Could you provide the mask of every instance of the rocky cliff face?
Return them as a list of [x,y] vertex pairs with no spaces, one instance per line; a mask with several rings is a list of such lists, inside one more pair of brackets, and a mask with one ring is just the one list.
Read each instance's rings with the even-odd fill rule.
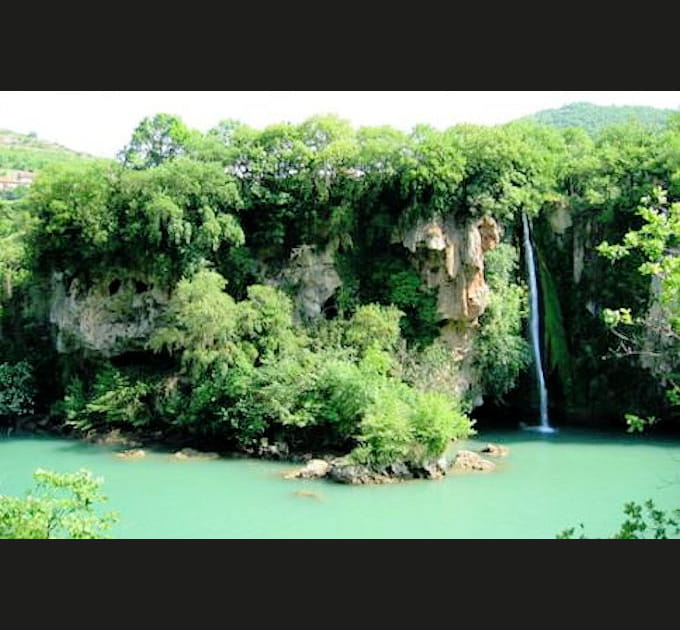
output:
[[334,265],[335,250],[329,248],[318,253],[311,245],[303,245],[294,249],[286,266],[271,282],[276,286],[288,285],[294,291],[294,319],[298,321],[306,319],[313,319],[321,316],[325,304],[335,293],[342,283]]
[[475,323],[487,306],[488,287],[484,279],[484,252],[494,248],[500,242],[500,228],[492,217],[469,221],[463,225],[457,224],[451,216],[443,219],[435,218],[427,222],[420,222],[404,234],[401,239],[404,246],[415,255],[414,260],[427,288],[438,288],[438,310],[443,320],[455,322]]
[[51,294],[49,321],[55,325],[57,351],[63,353],[80,350],[109,358],[127,352],[143,349],[158,317],[162,314],[169,297],[166,292],[139,278],[114,279],[85,288],[77,278],[67,283],[62,273],[54,272],[51,279]]
[[[437,306],[442,322],[442,337],[463,364],[461,387],[465,389],[472,381],[472,375],[465,372],[466,361],[470,355],[477,323],[487,304],[488,289],[484,277],[484,252],[494,248],[500,240],[500,228],[492,218],[475,219],[458,225],[451,216],[420,222],[400,236],[400,241],[413,255],[413,262],[427,287],[437,289]],[[165,310],[170,294],[143,278],[112,278],[85,288],[78,279],[67,282],[62,273],[54,272],[51,281],[50,321],[56,328],[57,350],[62,353],[78,350],[107,357],[143,349],[159,317]],[[334,249],[319,251],[309,245],[302,245],[293,251],[289,261],[269,282],[274,285],[291,289],[294,296],[294,317],[298,320],[313,319],[322,315],[324,307],[342,283],[334,265]]]
[[470,387],[475,380],[471,370],[472,349],[479,316],[483,313],[487,305],[489,289],[484,278],[484,252],[495,248],[501,240],[501,230],[495,220],[489,217],[457,223],[454,217],[448,216],[419,222],[400,236],[401,243],[413,254],[413,262],[427,287],[437,289],[437,308],[442,321],[441,337],[461,363],[458,388],[461,393]]

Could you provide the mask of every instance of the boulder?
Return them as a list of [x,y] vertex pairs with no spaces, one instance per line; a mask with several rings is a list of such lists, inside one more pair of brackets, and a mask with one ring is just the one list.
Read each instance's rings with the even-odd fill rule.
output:
[[471,451],[460,450],[457,455],[454,464],[454,468],[458,470],[473,471],[491,471],[495,469],[495,464],[488,460],[484,459],[478,454]]
[[321,478],[326,476],[332,466],[329,463],[321,459],[312,459],[302,468],[291,473],[285,475],[285,479],[302,479]]
[[480,452],[493,456],[498,457],[506,457],[509,453],[509,448],[498,444],[488,443]]
[[387,477],[378,473],[367,466],[348,462],[342,458],[333,460],[328,475],[330,479],[340,483],[358,485],[376,483],[385,483],[388,479]]
[[423,464],[422,468],[427,478],[432,479],[438,479],[443,478],[446,473],[440,469],[438,465],[434,462],[430,461]]

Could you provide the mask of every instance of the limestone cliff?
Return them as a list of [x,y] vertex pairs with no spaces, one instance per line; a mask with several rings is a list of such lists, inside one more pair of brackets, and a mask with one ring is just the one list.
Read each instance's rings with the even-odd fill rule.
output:
[[49,320],[56,328],[56,350],[61,353],[80,350],[106,357],[111,357],[127,352],[143,349],[158,317],[162,314],[169,297],[166,292],[140,278],[113,279],[96,283],[86,289],[77,278],[67,282],[61,272],[53,272],[51,279]]
[[303,245],[292,250],[289,261],[279,273],[271,280],[271,284],[280,287],[286,285],[294,291],[294,319],[299,320],[318,318],[322,313],[324,306],[342,284],[341,280],[334,266],[334,259],[335,251],[330,247],[318,253],[311,245]]
[[474,324],[486,308],[488,288],[484,279],[484,252],[494,248],[500,240],[500,228],[492,217],[469,221],[462,225],[456,223],[453,217],[435,218],[427,222],[422,221],[402,235],[401,241],[415,256],[414,261],[427,287],[438,289],[438,310],[443,320]]
[[[492,218],[474,219],[459,223],[451,216],[419,222],[399,236],[399,240],[412,254],[412,260],[426,287],[437,289],[437,308],[442,322],[441,333],[444,340],[461,363],[461,391],[470,386],[474,379],[469,371],[470,357],[478,319],[486,308],[489,289],[484,278],[484,252],[494,248],[500,240],[500,228]],[[85,287],[78,278],[68,281],[61,272],[53,272],[51,280],[49,321],[55,326],[57,350],[62,353],[80,350],[105,357],[111,357],[132,351],[142,350],[169,300],[169,292],[153,284],[149,279],[121,275]],[[303,245],[294,249],[288,261],[276,271],[261,269],[271,285],[288,289],[293,296],[295,319],[299,321],[323,316],[324,307],[343,283],[334,265],[335,252],[333,248],[318,250],[311,245]]]
[[474,380],[471,370],[471,354],[479,316],[486,310],[489,289],[484,279],[484,252],[495,248],[501,240],[501,229],[493,218],[487,217],[459,222],[452,215],[419,222],[397,237],[413,255],[413,262],[427,287],[437,289],[437,309],[441,319],[441,337],[461,363],[459,388],[461,392],[470,387]]

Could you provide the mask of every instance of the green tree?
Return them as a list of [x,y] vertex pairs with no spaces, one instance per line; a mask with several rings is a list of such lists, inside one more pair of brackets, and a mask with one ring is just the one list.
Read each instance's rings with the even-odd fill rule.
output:
[[179,117],[165,113],[161,113],[151,117],[144,118],[136,128],[129,144],[118,154],[118,158],[125,166],[135,169],[143,169],[157,166],[184,153],[187,144],[192,134]]
[[159,327],[153,332],[148,345],[155,352],[165,349],[172,353],[180,351],[183,366],[196,377],[217,361],[227,365],[234,365],[240,358],[252,360],[256,357],[255,347],[240,345],[238,307],[233,298],[225,292],[226,280],[215,271],[201,270],[189,279],[182,279],[178,284],[169,305],[166,318],[167,324]]

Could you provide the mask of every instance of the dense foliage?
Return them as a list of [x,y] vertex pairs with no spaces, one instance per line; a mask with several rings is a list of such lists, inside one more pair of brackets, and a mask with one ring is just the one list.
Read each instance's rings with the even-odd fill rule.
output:
[[14,290],[21,285],[27,277],[26,244],[26,236],[32,222],[32,215],[25,210],[18,207],[16,203],[0,200],[0,313],[2,313],[3,304],[11,298]]
[[482,391],[501,402],[504,395],[514,387],[522,370],[527,367],[530,359],[529,346],[522,333],[522,318],[528,314],[527,293],[525,288],[511,281],[516,272],[518,253],[514,248],[502,242],[498,247],[487,254],[486,258],[488,283],[491,290],[489,304],[481,319],[481,327],[475,357],[475,365]]
[[35,488],[29,491],[26,498],[0,495],[0,539],[52,539],[56,538],[85,539],[105,538],[107,530],[116,522],[117,516],[112,513],[101,515],[96,512],[96,504],[107,499],[100,491],[103,482],[102,478],[94,478],[88,470],[81,470],[75,473],[60,473],[39,469],[34,472]]
[[[603,308],[603,318],[618,340],[614,353],[621,357],[639,356],[642,365],[652,372],[660,385],[667,388],[666,394],[670,403],[675,406],[680,405],[680,202],[669,204],[667,192],[657,187],[650,196],[643,198],[637,212],[644,221],[640,229],[628,231],[620,244],[610,244],[606,241],[600,244],[598,251],[614,262],[638,252],[643,256],[638,269],[640,275],[652,278],[650,288],[649,303],[643,312],[632,315],[630,307]],[[628,414],[626,418],[631,430],[640,429],[643,422],[637,414]]]

